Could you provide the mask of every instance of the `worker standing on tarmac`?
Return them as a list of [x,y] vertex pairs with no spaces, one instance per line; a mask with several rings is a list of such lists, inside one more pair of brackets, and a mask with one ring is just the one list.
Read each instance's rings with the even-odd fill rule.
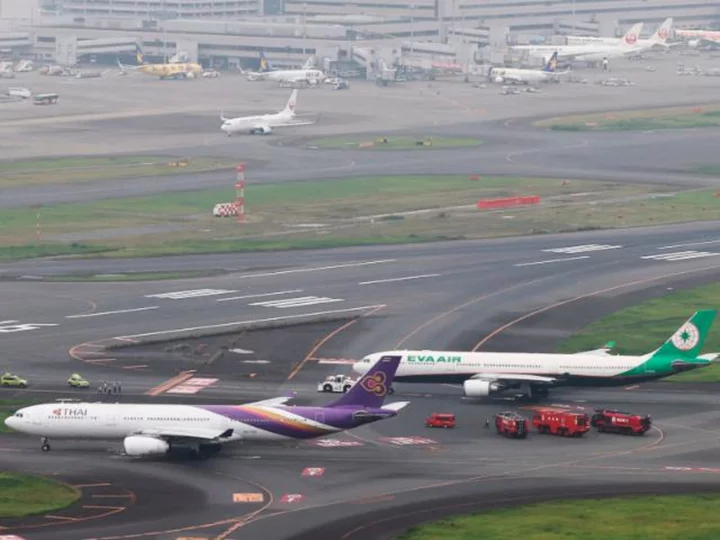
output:
[[609,66],[608,58],[606,57],[604,57],[602,62],[603,64],[603,71],[608,71],[608,64]]

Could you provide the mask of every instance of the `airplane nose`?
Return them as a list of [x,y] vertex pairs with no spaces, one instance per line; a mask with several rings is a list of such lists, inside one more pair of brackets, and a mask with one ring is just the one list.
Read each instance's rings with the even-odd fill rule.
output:
[[4,422],[7,427],[11,429],[15,429],[18,425],[17,418],[11,416],[11,417],[6,418]]

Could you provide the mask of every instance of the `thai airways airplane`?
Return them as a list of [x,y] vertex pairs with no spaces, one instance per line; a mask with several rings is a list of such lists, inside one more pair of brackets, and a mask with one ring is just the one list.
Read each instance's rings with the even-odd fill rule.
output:
[[532,83],[549,81],[555,79],[556,76],[565,74],[570,71],[556,72],[558,52],[555,52],[548,61],[543,69],[524,69],[514,68],[494,67],[490,69],[488,76],[492,82],[503,83],[507,82],[528,84]]
[[281,397],[242,405],[198,405],[95,403],[46,403],[23,408],[4,421],[13,430],[27,434],[41,436],[42,451],[50,451],[50,438],[92,439],[122,439],[125,453],[131,456],[165,455],[179,449],[191,449],[197,456],[206,457],[220,450],[224,444],[237,441],[275,441],[318,438],[394,416],[410,402],[399,402],[383,405],[400,361],[400,356],[381,356],[359,381],[346,393],[335,401],[323,406],[290,406],[283,404],[292,398]]
[[499,395],[507,390],[517,390],[527,398],[548,396],[552,386],[617,386],[663,378],[685,371],[705,367],[720,355],[715,353],[698,356],[716,315],[717,310],[699,310],[656,350],[641,356],[611,355],[604,351],[589,351],[571,354],[472,352],[420,351],[394,351],[371,354],[353,365],[353,370],[362,374],[379,357],[387,355],[403,355],[395,378],[396,382],[429,382],[462,383],[465,397],[486,397]]
[[[671,31],[673,22],[673,18],[667,18],[649,39],[636,39],[635,43],[631,43],[627,38],[631,35],[629,32],[623,38],[607,37],[579,36],[566,36],[566,45],[602,44],[618,46],[624,42],[632,45],[652,47],[658,45],[669,47],[666,43]],[[637,36],[640,36],[638,31]]]
[[314,123],[310,121],[295,121],[298,90],[293,90],[285,108],[281,111],[273,114],[257,115],[244,117],[226,118],[221,114],[222,125],[221,130],[225,132],[228,137],[241,132],[247,132],[251,134],[272,134],[273,128],[282,127],[306,125]]
[[314,63],[312,57],[308,59],[301,69],[297,70],[273,70],[267,59],[262,55],[260,61],[260,70],[257,72],[246,71],[241,69],[241,74],[245,75],[246,79],[250,81],[254,81],[267,80],[281,82],[302,82],[315,83],[322,82],[326,77],[324,72],[314,67]]

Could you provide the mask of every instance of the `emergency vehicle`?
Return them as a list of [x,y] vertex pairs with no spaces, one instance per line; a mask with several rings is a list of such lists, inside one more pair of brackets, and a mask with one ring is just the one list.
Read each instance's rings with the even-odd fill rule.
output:
[[516,438],[526,438],[529,431],[529,422],[526,418],[514,412],[509,411],[505,411],[495,415],[495,424],[497,433],[507,437]]
[[652,421],[650,416],[635,415],[630,413],[620,411],[616,409],[596,409],[591,421],[592,426],[596,428],[599,432],[604,432],[639,435],[642,435],[650,429]]
[[455,428],[456,422],[455,415],[450,413],[434,413],[426,419],[425,424],[426,427],[451,428]]
[[346,393],[357,381],[344,375],[331,375],[326,377],[324,381],[318,383],[317,390],[318,392],[337,393]]
[[545,410],[540,410],[535,413],[532,420],[533,426],[537,429],[539,433],[559,435],[569,437],[580,437],[590,430],[590,419],[588,415],[583,413],[567,411]]

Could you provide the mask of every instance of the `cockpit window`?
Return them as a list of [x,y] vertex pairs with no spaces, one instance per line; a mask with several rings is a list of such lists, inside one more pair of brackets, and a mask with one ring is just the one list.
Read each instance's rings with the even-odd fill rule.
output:
[[19,412],[18,412],[13,416],[20,418],[22,418],[23,417],[23,413]]

